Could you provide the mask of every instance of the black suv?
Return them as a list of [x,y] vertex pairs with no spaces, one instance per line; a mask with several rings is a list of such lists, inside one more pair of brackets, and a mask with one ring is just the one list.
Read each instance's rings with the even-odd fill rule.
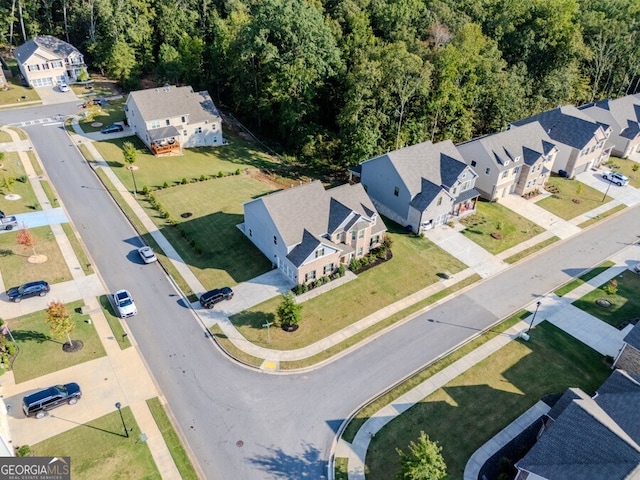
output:
[[50,290],[49,284],[43,280],[26,283],[18,287],[11,287],[6,293],[10,300],[14,302],[20,302],[23,298],[27,298],[35,296],[45,296]]
[[74,405],[82,395],[80,387],[77,383],[69,383],[69,384],[53,386],[39,391],[23,398],[23,411],[27,417],[34,416],[39,419],[44,417],[47,411],[64,404]]
[[215,289],[207,292],[201,295],[200,300],[201,305],[205,308],[210,309],[216,304],[224,300],[230,300],[234,294],[231,288],[227,287],[224,287],[220,289]]

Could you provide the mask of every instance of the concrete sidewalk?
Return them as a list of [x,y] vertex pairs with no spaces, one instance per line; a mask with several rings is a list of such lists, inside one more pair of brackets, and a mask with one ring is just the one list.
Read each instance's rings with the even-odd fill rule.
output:
[[[96,298],[106,292],[97,274],[86,276],[61,225],[68,220],[62,208],[52,208],[38,176],[25,152],[33,149],[28,141],[20,141],[17,133],[10,129],[5,129],[19,146],[17,152],[38,201],[44,211],[17,215],[29,227],[49,224],[72,277],[70,281],[54,284],[48,297],[36,297],[27,302],[14,303],[0,300],[0,317],[9,319],[36,311],[45,310],[52,297],[65,303],[82,299],[90,315],[90,321],[95,328],[107,356],[16,384],[12,371],[3,374],[1,388],[8,412],[8,420],[0,434],[6,439],[11,438],[13,445],[33,444],[115,411],[115,402],[130,407],[140,429],[146,436],[149,449],[163,478],[170,479],[181,478],[176,466],[146,403],[148,399],[160,396],[132,337],[133,348],[121,349]],[[83,399],[72,407],[62,407],[50,413],[47,418],[37,421],[23,416],[21,409],[21,400],[24,395],[38,389],[71,381],[77,381],[83,388]],[[73,415],[73,421],[67,419],[66,414]]]

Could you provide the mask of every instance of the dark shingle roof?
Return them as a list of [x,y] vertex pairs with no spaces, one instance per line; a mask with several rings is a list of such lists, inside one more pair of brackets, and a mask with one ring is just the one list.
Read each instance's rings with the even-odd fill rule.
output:
[[81,53],[73,46],[55,37],[47,35],[43,35],[34,37],[18,47],[14,51],[14,56],[22,63],[29,59],[36,51],[39,48],[48,52],[52,55],[61,59],[64,59],[73,53]]
[[638,350],[640,350],[640,322],[637,322],[635,326],[631,330],[623,339],[626,343]]
[[568,388],[560,398],[549,411],[546,415],[555,421],[559,416],[573,400],[584,398],[589,398],[586,393],[579,389],[573,388]]
[[535,122],[539,123],[552,140],[562,143],[581,150],[590,142],[602,124],[597,123],[586,114],[575,107],[567,105],[514,122],[511,124],[520,127]]

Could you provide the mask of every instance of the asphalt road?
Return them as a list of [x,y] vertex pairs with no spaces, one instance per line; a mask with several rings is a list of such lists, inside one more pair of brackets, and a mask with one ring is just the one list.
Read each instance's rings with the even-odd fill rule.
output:
[[[134,231],[70,141],[63,129],[55,126],[37,126],[26,128],[50,177],[92,256],[109,291],[128,288],[135,298],[139,314],[127,322],[156,381],[166,397],[187,440],[208,479],[326,479],[330,447],[337,427],[357,406],[398,380],[474,334],[533,301],[585,269],[598,263],[638,239],[637,223],[638,208],[631,209],[547,250],[544,254],[521,263],[485,281],[352,352],[318,369],[303,374],[273,375],[238,366],[218,351],[158,265],[142,265],[133,252],[140,243]],[[0,113],[0,122],[8,123],[60,113],[67,114],[76,110],[74,105],[43,107]]]

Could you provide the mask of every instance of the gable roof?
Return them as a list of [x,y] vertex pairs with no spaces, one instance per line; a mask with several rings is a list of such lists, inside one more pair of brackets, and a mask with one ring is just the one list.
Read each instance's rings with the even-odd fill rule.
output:
[[635,94],[613,99],[607,99],[578,107],[582,111],[588,115],[595,110],[599,111],[610,125],[614,132],[625,138],[632,139],[637,137],[640,132],[639,121],[640,123],[640,94]]
[[640,322],[637,322],[635,325],[624,338],[623,341],[638,350],[640,350]]
[[187,124],[201,123],[207,120],[212,121],[220,120],[219,113],[207,91],[196,92],[189,86],[180,87],[172,86],[161,87],[130,92],[127,102],[133,101],[139,110],[145,121],[160,120],[183,115],[187,117]]
[[549,136],[538,122],[533,122],[520,127],[477,138],[457,145],[479,144],[485,154],[500,171],[511,168],[516,164],[521,161],[528,165],[533,165],[542,155],[547,155],[556,148]]
[[579,389],[569,389],[549,414],[558,413],[557,417],[524,458],[516,464],[518,468],[549,479],[577,480],[587,478],[594,480],[624,480],[640,478],[640,414],[637,407],[640,401],[640,377],[617,369],[603,384],[594,398],[590,398]]
[[510,125],[520,127],[535,122],[539,123],[552,140],[581,150],[587,145],[596,134],[600,127],[606,130],[609,126],[595,121],[585,113],[570,105],[566,105],[555,109],[541,113],[528,118],[516,121]]
[[14,51],[14,55],[17,60],[24,64],[39,48],[58,58],[63,59],[74,53],[80,54],[80,52],[72,45],[55,37],[47,35],[43,35],[34,37],[18,47]]

